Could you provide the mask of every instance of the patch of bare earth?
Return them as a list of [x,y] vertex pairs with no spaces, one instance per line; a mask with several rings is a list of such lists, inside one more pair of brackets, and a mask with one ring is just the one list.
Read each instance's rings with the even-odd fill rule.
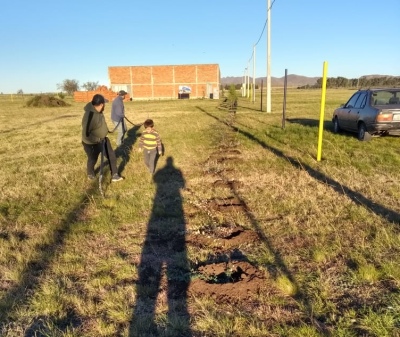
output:
[[[255,231],[246,229],[239,225],[223,222],[216,225],[207,226],[197,233],[189,233],[186,238],[186,244],[198,247],[211,249],[217,258],[199,263],[195,272],[198,277],[191,282],[188,290],[192,295],[200,297],[204,296],[213,298],[217,303],[233,304],[246,302],[250,303],[256,298],[266,283],[264,271],[259,270],[256,266],[252,265],[240,251],[240,247],[247,247],[259,242],[259,237]],[[235,164],[241,161],[240,153],[233,142],[229,144],[221,144],[218,151],[211,154],[208,160],[207,167],[211,167],[215,164],[213,169],[209,170],[208,174],[231,172],[230,168],[224,165]],[[247,211],[246,206],[239,198],[232,193],[232,196],[216,197],[206,203],[207,213],[212,214],[221,214],[228,218],[230,214]],[[244,185],[239,181],[234,179],[228,180],[216,179],[210,188],[221,188],[233,191]]]
[[226,263],[214,263],[199,267],[198,271],[205,279],[197,279],[191,282],[189,291],[197,296],[205,296],[214,298],[218,302],[226,302],[235,303],[240,301],[253,299],[259,292],[265,283],[263,273],[258,270],[248,262],[244,261],[234,261]]

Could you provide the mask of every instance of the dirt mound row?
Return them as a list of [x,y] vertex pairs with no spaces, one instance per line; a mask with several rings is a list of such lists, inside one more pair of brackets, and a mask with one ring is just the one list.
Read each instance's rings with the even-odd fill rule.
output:
[[[248,261],[241,249],[250,247],[260,242],[259,236],[255,231],[246,229],[239,224],[232,224],[226,221],[220,221],[215,224],[205,226],[196,233],[191,233],[186,236],[186,244],[194,247],[212,249],[215,257],[199,263],[194,272],[198,277],[191,282],[188,291],[196,296],[205,296],[214,298],[217,302],[236,303],[255,298],[259,292],[261,288],[265,287],[266,281],[264,273]],[[246,205],[234,192],[244,184],[234,179],[227,180],[218,178],[210,188],[232,191],[232,196],[216,197],[207,201],[204,206],[208,214],[219,214],[218,219],[222,217],[230,218],[239,212],[247,214],[248,210]],[[225,173],[234,171],[228,165],[235,165],[242,161],[241,152],[236,148],[237,143],[229,141],[219,145],[219,150],[211,154],[204,166],[209,168],[207,174],[223,176]]]

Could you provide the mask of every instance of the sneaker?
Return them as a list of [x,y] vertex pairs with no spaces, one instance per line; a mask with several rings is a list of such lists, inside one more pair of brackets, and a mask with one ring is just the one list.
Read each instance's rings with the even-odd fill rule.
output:
[[112,177],[112,182],[117,182],[121,180],[123,180],[123,176],[122,178],[119,174],[114,174]]
[[95,175],[91,174],[90,174],[87,176],[89,180],[94,180],[96,178]]

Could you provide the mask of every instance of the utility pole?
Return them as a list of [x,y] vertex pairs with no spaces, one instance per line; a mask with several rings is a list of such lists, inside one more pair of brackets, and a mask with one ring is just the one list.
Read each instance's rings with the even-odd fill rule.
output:
[[247,95],[247,68],[245,68],[244,75],[245,82],[244,85],[244,93],[243,97],[246,97]]
[[242,84],[242,89],[241,87],[242,91],[242,97],[246,96],[245,95],[245,75],[246,69],[244,69]]
[[267,89],[267,93],[266,102],[267,100],[266,112],[269,113],[271,112],[271,59],[270,61],[271,56],[270,39],[270,28],[271,24],[270,13],[270,0],[267,0],[267,24],[268,22],[267,29]]
[[254,104],[255,102],[255,73],[256,51],[256,47],[254,44],[253,49],[253,95],[252,100]]
[[246,97],[249,98],[250,96],[250,78],[249,74],[250,70],[250,62],[247,62],[247,69],[246,67],[247,71],[247,93]]

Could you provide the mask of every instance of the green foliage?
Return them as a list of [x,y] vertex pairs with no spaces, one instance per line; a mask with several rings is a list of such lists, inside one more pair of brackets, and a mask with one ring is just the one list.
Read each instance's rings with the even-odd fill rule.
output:
[[237,94],[236,89],[234,85],[231,85],[229,88],[229,95],[228,97],[230,101],[235,101],[237,98]]
[[[332,77],[327,78],[327,82],[326,84],[327,88],[358,88],[365,87],[363,88],[370,87],[394,87],[400,85],[400,76],[363,76],[359,78],[348,79],[343,77],[332,78]],[[319,78],[316,83],[314,87],[317,88],[322,88],[322,78]]]
[[398,312],[397,314],[388,312],[389,311],[381,312],[376,312],[370,309],[369,309],[367,313],[360,319],[360,323],[358,325],[359,328],[369,333],[369,335],[377,337],[387,337],[398,336],[400,333],[400,322]]

